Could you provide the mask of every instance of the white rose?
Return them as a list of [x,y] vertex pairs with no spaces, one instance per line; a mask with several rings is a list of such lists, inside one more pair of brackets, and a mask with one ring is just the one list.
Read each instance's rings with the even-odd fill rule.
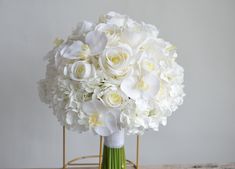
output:
[[119,80],[124,78],[125,77],[129,74],[131,70],[131,66],[130,66],[132,59],[132,50],[129,46],[125,44],[123,44],[113,47],[106,48],[103,53],[100,57],[99,59],[99,63],[102,69],[107,76],[110,77],[115,80]]
[[76,62],[71,65],[69,65],[69,74],[71,79],[77,81],[79,81],[87,79],[95,76],[95,69],[92,65],[85,61],[78,61]]
[[113,107],[120,107],[123,103],[124,100],[121,94],[119,93],[121,92],[115,91],[109,91],[104,97],[104,101],[108,106]]
[[115,87],[110,87],[100,94],[100,96],[98,96],[105,105],[112,108],[120,108],[125,104],[126,98],[124,94],[120,90]]

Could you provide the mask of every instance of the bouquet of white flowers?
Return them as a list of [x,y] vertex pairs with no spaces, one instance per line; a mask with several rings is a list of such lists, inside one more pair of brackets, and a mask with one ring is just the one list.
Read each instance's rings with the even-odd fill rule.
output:
[[39,82],[39,91],[41,100],[52,108],[60,123],[68,129],[80,132],[91,130],[95,133],[101,136],[108,136],[105,140],[105,145],[112,148],[119,148],[123,146],[123,129],[128,134],[143,134],[145,130],[149,129],[158,130],[160,124],[166,125],[167,119],[178,106],[182,104],[184,95],[183,88],[184,72],[183,68],[176,63],[177,54],[174,46],[158,37],[158,31],[155,26],[141,22],[137,22],[124,15],[113,12],[109,12],[107,15],[101,16],[96,24],[86,21],[79,23],[77,27],[66,40],[57,39],[55,48],[49,52],[46,78]]

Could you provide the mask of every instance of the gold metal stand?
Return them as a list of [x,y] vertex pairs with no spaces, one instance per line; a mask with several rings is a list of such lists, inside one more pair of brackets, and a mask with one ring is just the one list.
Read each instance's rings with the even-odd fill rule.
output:
[[[66,129],[64,125],[63,127],[63,168],[61,169],[68,169],[74,167],[80,168],[81,167],[87,167],[94,166],[99,168],[97,169],[101,169],[102,165],[102,157],[103,151],[102,153],[103,143],[103,138],[104,137],[100,136],[99,155],[95,155],[85,156],[77,157],[67,162],[66,161]],[[126,160],[126,165],[132,167],[136,169],[139,169],[139,153],[140,137],[141,136],[137,135],[136,144],[136,163],[130,160]],[[85,159],[91,159],[94,158],[98,158],[99,160],[99,162],[97,163],[78,163],[77,161]]]

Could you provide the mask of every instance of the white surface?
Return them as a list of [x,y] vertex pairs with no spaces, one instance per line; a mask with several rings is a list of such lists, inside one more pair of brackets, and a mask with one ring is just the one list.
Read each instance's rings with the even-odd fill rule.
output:
[[[130,15],[132,18],[149,23],[156,24],[160,30],[160,36],[172,42],[177,46],[179,54],[178,62],[185,68],[185,90],[187,94],[184,105],[168,120],[168,126],[160,128],[160,132],[147,132],[141,139],[141,163],[146,164],[224,162],[230,162],[235,161],[235,114],[234,109],[235,101],[234,97],[235,93],[235,65],[234,49],[235,39],[235,1],[231,0],[122,0],[115,1],[96,0],[48,0],[44,1],[36,0],[0,0],[0,70],[1,74],[0,89],[0,168],[13,167],[60,167],[62,158],[61,143],[62,131],[51,111],[39,101],[36,84],[39,79],[45,76],[45,64],[41,58],[53,47],[52,42],[57,36],[66,37],[71,31],[77,22],[85,19],[93,21],[101,14],[111,10]],[[99,138],[89,134],[69,134],[69,156],[93,154],[98,153]],[[126,137],[126,146],[127,158],[135,159],[135,150],[134,137]]]

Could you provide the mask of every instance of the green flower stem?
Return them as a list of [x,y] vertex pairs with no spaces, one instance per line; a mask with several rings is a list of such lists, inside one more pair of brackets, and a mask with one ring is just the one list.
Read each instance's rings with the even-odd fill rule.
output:
[[125,149],[123,145],[121,148],[111,148],[104,145],[103,152],[102,169],[126,169],[126,164]]

